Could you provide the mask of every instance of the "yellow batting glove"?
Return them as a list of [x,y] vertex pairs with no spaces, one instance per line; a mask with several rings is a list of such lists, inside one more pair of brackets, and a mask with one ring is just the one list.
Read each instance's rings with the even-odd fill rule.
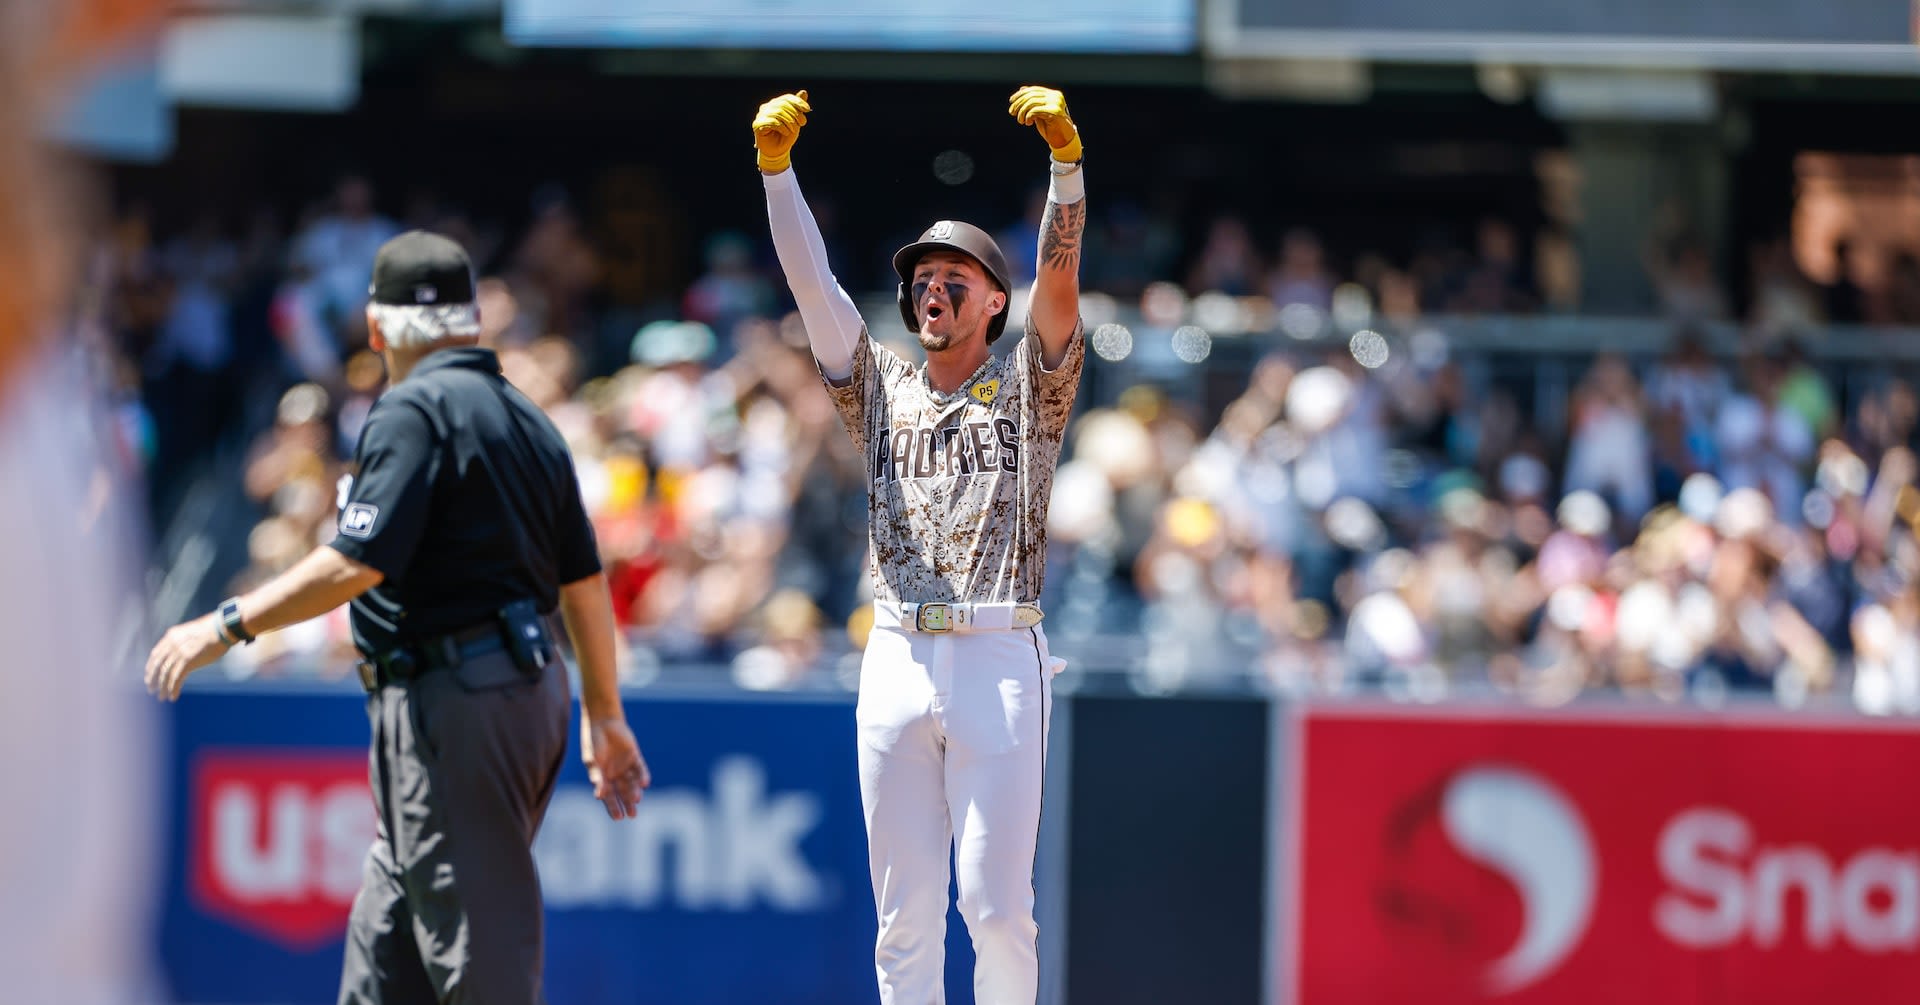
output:
[[1021,125],[1033,125],[1049,145],[1054,159],[1061,162],[1074,162],[1082,159],[1082,146],[1077,129],[1068,112],[1063,94],[1058,90],[1029,84],[1018,89],[1010,99],[1009,111]]
[[753,122],[754,140],[758,153],[758,165],[763,171],[774,173],[785,170],[790,166],[790,151],[811,109],[805,89],[795,93],[783,94],[762,104]]

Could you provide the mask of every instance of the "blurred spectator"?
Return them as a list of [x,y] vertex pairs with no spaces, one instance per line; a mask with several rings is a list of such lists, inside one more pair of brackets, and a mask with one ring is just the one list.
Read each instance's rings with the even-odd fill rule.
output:
[[583,234],[576,212],[564,192],[550,186],[539,191],[533,200],[531,225],[514,252],[512,283],[519,311],[527,315],[529,327],[538,334],[556,334],[573,340],[585,351],[590,349],[591,328],[588,316],[588,296],[601,280],[601,266],[598,254]]
[[1793,256],[1790,243],[1783,236],[1755,242],[1749,250],[1749,270],[1752,283],[1752,292],[1747,321],[1750,333],[1762,344],[1815,330],[1821,322],[1821,311],[1814,284],[1801,271]]
[[1823,310],[1826,321],[1836,324],[1859,324],[1867,319],[1867,293],[1856,279],[1857,266],[1853,258],[1851,241],[1843,239],[1836,242],[1833,249],[1834,259],[1834,277],[1831,282],[1822,285]]
[[1658,496],[1672,499],[1686,476],[1711,469],[1715,463],[1714,422],[1722,405],[1732,393],[1732,384],[1726,372],[1708,353],[1704,330],[1694,323],[1680,326],[1669,351],[1654,367],[1648,379],[1647,398],[1653,436]]
[[816,666],[822,651],[820,639],[821,613],[805,593],[792,589],[784,589],[771,596],[757,615],[759,644],[743,651],[733,659],[733,676],[741,686],[756,690],[786,689],[801,684]]
[[1355,586],[1346,600],[1351,609],[1347,622],[1344,643],[1352,675],[1360,682],[1376,684],[1417,674],[1428,666],[1432,656],[1425,630],[1409,601],[1415,573],[1415,557],[1402,549],[1387,549],[1372,558],[1354,580]]
[[238,279],[238,250],[220,232],[217,218],[202,214],[183,236],[167,243],[158,253],[159,268],[167,287],[165,313],[145,363],[152,380],[150,398],[159,420],[160,446],[156,467],[170,473],[181,471],[211,445],[230,418],[234,393],[229,378],[234,351],[233,328],[229,302]]
[[1914,445],[1916,428],[1920,428],[1920,397],[1906,381],[1891,380],[1863,396],[1855,410],[1851,426],[1850,441],[1868,462],[1878,464],[1887,451]]
[[1758,489],[1786,522],[1797,522],[1800,500],[1804,490],[1801,468],[1811,460],[1816,443],[1815,433],[1800,413],[1782,404],[1786,375],[1779,358],[1754,354],[1746,359],[1742,389],[1724,404],[1716,421],[1716,450],[1720,480],[1731,490]]
[[1543,308],[1558,313],[1572,313],[1579,309],[1582,297],[1582,263],[1577,240],[1563,229],[1554,227],[1541,230],[1536,236],[1534,244],[1534,272],[1537,277]]
[[713,330],[702,323],[660,321],[648,325],[633,337],[633,360],[649,372],[638,378],[626,425],[646,446],[650,457],[667,472],[686,474],[702,469],[713,455],[712,422],[729,406],[731,389],[709,379],[706,363],[717,347]]
[[[336,510],[346,495],[344,464],[336,450],[329,393],[317,384],[302,383],[285,392],[277,404],[273,426],[261,434],[246,452],[243,473],[243,490],[265,515],[246,536],[247,564],[227,587],[228,593],[243,592],[281,572],[332,537]],[[344,606],[329,615],[267,637],[234,660],[235,671],[251,674],[306,672],[316,663],[332,676],[345,676],[355,661]]]
[[109,323],[130,355],[142,359],[153,349],[168,308],[169,286],[162,271],[149,212],[145,206],[132,206],[116,220],[104,243],[105,270],[112,285],[106,311]]
[[[1371,381],[1351,375],[1344,367],[1323,365],[1301,371],[1287,385],[1285,413],[1291,436],[1298,438],[1294,482],[1299,499],[1309,508],[1320,511],[1337,498],[1350,496],[1376,505],[1384,501],[1385,421],[1379,389]],[[1351,357],[1340,351],[1333,359],[1351,361]]]
[[1188,279],[1187,291],[1194,295],[1205,292],[1219,292],[1237,296],[1253,295],[1261,286],[1262,266],[1247,224],[1244,220],[1230,215],[1214,218]]
[[1724,320],[1731,315],[1728,297],[1715,273],[1709,248],[1694,238],[1681,237],[1664,246],[1657,243],[1650,246],[1645,256],[1645,266],[1654,287],[1659,312],[1670,320],[1680,323]]
[[1837,405],[1825,377],[1809,358],[1804,345],[1800,339],[1787,339],[1778,346],[1777,353],[1781,374],[1779,398],[1782,407],[1794,413],[1816,437],[1825,437],[1833,432],[1839,420]]
[[1891,595],[1861,606],[1851,618],[1850,635],[1856,662],[1852,697],[1861,710],[1881,714],[1920,715],[1920,580]]
[[770,313],[774,300],[774,286],[767,276],[755,268],[751,244],[744,235],[730,231],[713,234],[706,243],[706,271],[691,284],[682,302],[683,318],[706,324],[723,338],[730,339],[735,327],[752,319],[764,317]]
[[273,513],[295,518],[303,537],[313,537],[330,519],[339,464],[329,423],[330,401],[327,391],[315,384],[300,384],[283,394],[276,410],[274,426],[259,437],[247,453],[243,482],[247,496]]
[[1119,201],[1095,220],[1090,220],[1086,239],[1088,248],[1083,265],[1086,285],[1125,301],[1137,300],[1149,284],[1168,276],[1178,256],[1180,243],[1177,228],[1166,219],[1165,213],[1151,213],[1133,202]]
[[1411,274],[1405,271],[1389,268],[1380,274],[1375,292],[1377,305],[1376,309],[1382,328],[1408,335],[1413,333],[1421,317],[1420,283]]
[[1039,235],[1047,201],[1047,189],[1043,186],[1034,188],[1027,193],[1022,217],[996,232],[995,239],[1006,260],[1010,279],[1015,288],[1027,288],[1035,278]]
[[1911,250],[1901,249],[1894,254],[1877,308],[1875,320],[1882,324],[1899,325],[1920,325],[1920,259]]
[[1452,300],[1451,310],[1462,313],[1521,313],[1533,310],[1538,306],[1538,298],[1530,268],[1523,264],[1517,235],[1509,223],[1497,219],[1482,220],[1477,232],[1477,255],[1461,281],[1461,287]]
[[1622,357],[1604,354],[1596,360],[1575,394],[1571,417],[1565,485],[1568,492],[1590,491],[1607,500],[1624,523],[1636,523],[1654,503],[1652,457],[1647,410],[1632,372]]
[[381,358],[368,350],[361,350],[348,360],[343,373],[343,396],[337,409],[335,449],[340,457],[351,457],[357,449],[361,432],[374,404],[386,386],[385,366]]
[[1399,444],[1418,453],[1431,475],[1453,468],[1474,469],[1477,465],[1481,437],[1480,414],[1464,373],[1457,362],[1448,360],[1428,372],[1410,373],[1407,379],[1395,383]]
[[538,336],[530,322],[530,318],[522,313],[510,283],[500,277],[485,277],[476,282],[476,301],[481,323],[481,344],[498,349],[523,346]]
[[335,383],[340,373],[342,344],[335,328],[327,320],[326,294],[313,267],[296,255],[274,293],[269,308],[269,327],[282,351],[288,375],[295,379],[326,384]]
[[346,344],[356,344],[364,339],[364,310],[374,257],[382,244],[400,231],[397,223],[377,213],[372,185],[359,175],[346,175],[338,181],[329,206],[294,238],[294,258],[315,282],[315,303],[324,322],[342,335]]
[[1324,311],[1330,310],[1333,290],[1337,280],[1326,265],[1323,248],[1317,236],[1306,228],[1295,228],[1286,232],[1282,239],[1278,260],[1265,287],[1266,294],[1276,306],[1283,308],[1293,304],[1303,304]]

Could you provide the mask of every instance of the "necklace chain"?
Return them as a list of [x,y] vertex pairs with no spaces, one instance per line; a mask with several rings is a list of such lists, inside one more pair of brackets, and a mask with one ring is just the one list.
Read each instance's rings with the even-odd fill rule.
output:
[[972,385],[979,380],[994,363],[995,357],[990,353],[980,366],[952,393],[944,393],[933,387],[927,375],[927,366],[924,361],[919,371],[926,389],[937,403],[945,404],[964,396]]

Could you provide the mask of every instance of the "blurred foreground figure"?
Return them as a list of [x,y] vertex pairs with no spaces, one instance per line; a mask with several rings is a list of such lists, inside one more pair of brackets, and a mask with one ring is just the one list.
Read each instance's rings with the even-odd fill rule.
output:
[[86,352],[61,316],[73,299],[77,209],[33,129],[58,92],[117,42],[151,24],[162,4],[148,0],[4,0],[0,7],[0,180],[0,521],[9,529],[0,542],[0,636],[8,639],[7,698],[0,708],[0,804],[7,818],[0,830],[0,963],[6,1001],[99,1005],[159,1000],[158,988],[146,982],[155,859],[148,850],[165,834],[157,822],[157,746],[141,696],[135,640],[145,634],[136,578],[139,550],[125,468],[115,457]]

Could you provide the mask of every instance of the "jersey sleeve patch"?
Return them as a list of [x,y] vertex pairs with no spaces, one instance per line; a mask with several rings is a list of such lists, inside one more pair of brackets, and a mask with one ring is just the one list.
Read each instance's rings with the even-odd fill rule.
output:
[[346,506],[340,516],[338,528],[342,535],[362,539],[370,538],[379,514],[378,507],[365,503],[353,503]]

